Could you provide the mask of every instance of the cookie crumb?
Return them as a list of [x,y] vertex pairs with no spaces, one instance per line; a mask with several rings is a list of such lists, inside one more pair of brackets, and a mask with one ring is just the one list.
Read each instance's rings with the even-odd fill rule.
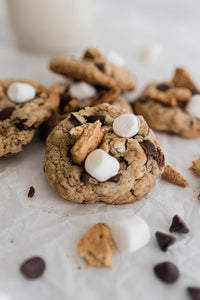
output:
[[191,170],[195,172],[196,174],[200,175],[200,159],[198,160],[192,161],[192,163]]
[[11,241],[10,239],[10,243],[13,244],[14,242],[13,238]]
[[88,265],[93,265],[103,267],[112,267],[112,255],[114,248],[114,244],[111,231],[109,227],[105,224],[101,223],[97,223],[90,228],[88,230],[78,243],[77,246],[78,250],[80,254],[88,263]]
[[35,192],[35,188],[32,186],[31,186],[28,193],[28,197],[31,198],[34,196]]
[[200,200],[200,193],[198,196],[198,200]]
[[164,171],[161,176],[161,178],[165,180],[175,184],[183,187],[187,187],[188,185],[188,183],[183,176],[184,175],[182,175],[174,169],[171,166],[167,165],[164,170]]

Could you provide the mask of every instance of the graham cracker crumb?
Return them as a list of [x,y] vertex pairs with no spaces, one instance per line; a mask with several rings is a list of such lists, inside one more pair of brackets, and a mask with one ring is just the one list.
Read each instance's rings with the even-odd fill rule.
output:
[[161,176],[161,178],[172,183],[183,187],[187,187],[188,185],[188,183],[183,176],[184,175],[182,175],[174,169],[171,166],[167,165],[164,170],[164,171]]
[[200,160],[194,160],[196,161],[192,161],[192,163],[191,170],[195,172],[196,174],[200,175]]
[[78,243],[77,246],[79,252],[82,257],[87,261],[88,265],[91,265],[103,267],[112,267],[112,256],[114,248],[114,244],[111,231],[109,227],[105,224],[101,223],[97,223],[90,228],[88,230]]

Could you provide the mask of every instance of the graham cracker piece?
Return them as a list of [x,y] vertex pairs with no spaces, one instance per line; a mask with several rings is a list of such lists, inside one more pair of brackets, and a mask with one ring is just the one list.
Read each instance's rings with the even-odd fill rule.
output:
[[182,102],[186,102],[190,101],[192,95],[191,91],[187,88],[170,88],[169,93],[170,93],[175,97],[177,101]]
[[119,87],[116,86],[112,88],[106,92],[104,94],[101,98],[97,99],[93,104],[93,106],[99,105],[104,103],[108,103],[115,99],[116,97],[120,95],[121,91]]
[[161,176],[162,178],[163,179],[170,182],[183,187],[187,187],[188,185],[188,183],[183,176],[184,175],[182,175],[174,169],[171,166],[167,165],[164,170],[164,171]]
[[101,223],[98,223],[89,228],[85,234],[78,243],[77,246],[78,250],[80,254],[88,263],[90,265],[98,266],[103,267],[112,267],[112,256],[114,248],[114,244],[112,236],[112,233],[109,227],[105,224]]
[[148,97],[150,99],[158,101],[164,104],[172,106],[172,107],[177,106],[177,101],[175,97],[172,93],[159,90],[154,86],[150,84],[151,85],[148,85],[143,94],[144,97]]
[[192,167],[191,165],[192,172],[193,170],[196,174],[200,175],[200,160],[194,160],[196,161],[192,161]]
[[101,122],[99,121],[94,122],[96,123],[88,123],[83,125],[88,125],[83,127],[83,131],[82,133],[74,145],[71,149],[71,152],[74,163],[81,165],[89,153],[96,149],[100,143],[102,139],[104,134],[101,131]]
[[191,90],[192,91],[199,91],[199,89],[195,83],[189,72],[186,69],[182,68],[176,68],[174,76],[172,80],[173,85],[178,88],[187,88]]

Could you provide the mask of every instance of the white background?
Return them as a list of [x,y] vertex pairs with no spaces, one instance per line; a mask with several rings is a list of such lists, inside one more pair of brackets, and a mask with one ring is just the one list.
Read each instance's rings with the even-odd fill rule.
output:
[[[200,139],[188,140],[171,135],[158,133],[168,163],[184,174],[190,183],[188,188],[177,187],[159,179],[150,193],[137,203],[121,206],[110,206],[102,204],[96,204],[89,206],[79,205],[65,201],[50,187],[43,172],[42,162],[44,153],[44,144],[35,138],[31,144],[25,147],[23,152],[15,156],[0,160],[0,290],[6,292],[12,300],[58,300],[85,299],[89,300],[112,299],[141,299],[166,300],[171,299],[184,300],[189,299],[185,289],[189,285],[200,285],[200,204],[197,199],[200,189],[200,178],[189,170],[191,161],[200,157]],[[96,3],[94,26],[88,45],[94,45],[104,50],[115,49],[125,57],[129,69],[135,74],[139,91],[150,80],[170,79],[175,66],[187,66],[200,84],[200,44],[199,1],[120,0],[116,1],[101,0]],[[114,221],[137,213],[145,218],[150,226],[152,236],[150,244],[135,254],[126,254],[115,251],[113,269],[86,268],[85,262],[80,258],[76,248],[76,243],[89,227],[97,222],[104,222],[111,226]],[[47,85],[57,82],[60,77],[50,73],[47,67],[50,55],[35,54],[16,48],[13,38],[8,27],[4,4],[6,0],[0,0],[0,78],[13,77],[35,79]],[[177,235],[177,243],[166,253],[161,252],[155,240],[154,234],[157,230],[168,232],[172,217],[178,212],[192,230],[186,235]],[[33,255],[41,255],[48,264],[45,274],[40,280],[28,281],[21,276],[19,269],[20,263]],[[176,262],[181,274],[179,281],[172,285],[163,284],[154,275],[152,270],[154,265],[165,260]],[[141,51],[146,45],[157,43],[162,46],[162,52],[158,59],[150,62],[141,58]],[[32,184],[37,189],[33,199],[27,199],[27,191]]]

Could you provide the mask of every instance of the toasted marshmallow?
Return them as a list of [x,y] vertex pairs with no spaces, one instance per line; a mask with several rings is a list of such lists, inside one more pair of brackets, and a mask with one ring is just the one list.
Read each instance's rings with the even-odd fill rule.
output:
[[109,50],[106,56],[108,62],[110,63],[118,66],[121,67],[125,65],[125,61],[123,57],[115,51],[114,50],[110,50],[110,52]]
[[130,252],[134,252],[145,246],[150,240],[150,232],[148,224],[140,217],[136,215],[135,216],[127,218],[128,219],[121,220],[113,224],[112,229],[113,238],[115,243],[117,247],[120,251]]
[[132,114],[123,114],[115,119],[113,123],[113,129],[116,134],[121,137],[132,137],[138,133],[140,126],[140,121],[136,115]]
[[36,94],[35,88],[31,85],[26,83],[16,82],[15,82],[8,87],[7,91],[7,95],[11,101],[18,103],[22,103],[31,100],[35,98]]
[[192,96],[190,101],[188,103],[186,107],[186,110],[187,112],[195,117],[200,119],[200,94],[199,94]]
[[120,166],[120,165],[117,159],[106,153],[104,150],[100,149],[95,149],[97,150],[92,151],[87,157],[85,161],[85,170],[93,177],[100,182],[103,182],[114,176],[118,173]]
[[71,84],[69,88],[69,92],[71,97],[80,99],[80,100],[85,98],[89,98],[95,96],[97,92],[94,86],[91,85],[85,82],[79,82]]

